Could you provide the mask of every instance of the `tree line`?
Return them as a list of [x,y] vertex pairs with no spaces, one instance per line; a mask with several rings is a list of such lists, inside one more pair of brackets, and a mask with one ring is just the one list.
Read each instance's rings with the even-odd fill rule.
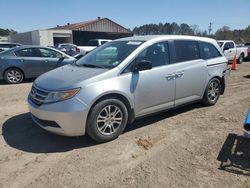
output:
[[12,34],[16,34],[17,32],[15,30],[11,29],[6,29],[0,28],[0,36],[8,36]]
[[224,26],[216,31],[215,33],[211,34],[209,34],[207,30],[200,30],[198,25],[189,25],[184,23],[180,24],[174,22],[172,23],[168,23],[162,24],[164,23],[154,24],[147,24],[137,27],[133,28],[133,33],[136,35],[157,35],[166,34],[181,35],[185,35],[200,36],[213,38],[219,40],[233,40],[238,43],[243,43],[250,42],[250,24],[247,28],[239,30],[231,30],[229,26]]

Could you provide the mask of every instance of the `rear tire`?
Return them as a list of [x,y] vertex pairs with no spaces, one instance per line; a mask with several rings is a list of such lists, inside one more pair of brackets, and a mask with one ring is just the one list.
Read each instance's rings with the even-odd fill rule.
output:
[[204,94],[203,99],[202,101],[204,105],[208,106],[212,106],[212,105],[216,104],[216,103],[218,100],[220,96],[221,92],[221,83],[219,79],[215,78],[214,78],[210,80],[207,86]]
[[244,54],[243,53],[241,54],[240,55],[238,59],[238,64],[242,64],[244,60]]
[[24,78],[24,74],[23,73],[20,69],[16,68],[11,68],[7,70],[6,70],[4,74],[4,79],[7,83],[12,84],[17,84],[22,82]]
[[126,127],[128,120],[128,111],[124,103],[117,99],[113,98],[108,98],[101,101],[94,105],[90,112],[89,116],[87,120],[87,126],[86,124],[87,133],[91,138],[98,142],[107,142],[115,139],[123,132],[125,127]]

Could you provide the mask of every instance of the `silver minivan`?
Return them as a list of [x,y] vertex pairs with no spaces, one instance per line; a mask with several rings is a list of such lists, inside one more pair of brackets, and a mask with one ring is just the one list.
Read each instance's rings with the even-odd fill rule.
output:
[[49,131],[57,134],[69,136],[79,136],[87,133],[90,137],[99,142],[104,142],[112,140],[118,137],[123,131],[126,125],[131,123],[137,118],[192,102],[201,101],[206,105],[214,105],[224,92],[227,81],[230,71],[227,67],[227,60],[224,56],[220,48],[215,40],[207,38],[187,36],[162,35],[160,36],[139,36],[120,39],[107,43],[97,48],[76,62],[48,72],[39,77],[35,80],[28,98],[28,103],[32,118],[36,124]]

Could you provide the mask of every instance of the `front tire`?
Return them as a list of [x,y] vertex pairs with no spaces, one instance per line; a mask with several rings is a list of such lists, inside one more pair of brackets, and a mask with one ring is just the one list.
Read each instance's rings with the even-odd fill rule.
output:
[[22,82],[24,78],[24,74],[23,73],[20,69],[15,68],[11,68],[7,70],[6,70],[4,74],[4,79],[7,83],[12,84],[17,84]]
[[109,98],[101,101],[94,105],[95,106],[91,109],[87,122],[87,132],[89,136],[93,139],[98,142],[105,142],[113,140],[117,138],[123,131],[127,124],[128,120],[128,111],[124,103],[117,99],[113,98]]
[[207,86],[203,97],[203,101],[202,101],[204,105],[208,106],[212,106],[212,105],[216,104],[216,103],[218,100],[220,96],[221,92],[221,83],[219,79],[215,78],[214,78],[210,80]]

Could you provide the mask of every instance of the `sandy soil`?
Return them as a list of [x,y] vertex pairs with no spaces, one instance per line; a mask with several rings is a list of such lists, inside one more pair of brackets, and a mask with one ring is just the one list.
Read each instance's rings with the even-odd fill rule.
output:
[[0,187],[13,187],[17,188],[28,187],[118,187],[250,187],[250,141],[241,138],[242,126],[247,110],[250,106],[250,61],[237,66],[237,71],[232,72],[231,79],[224,96],[222,96],[216,105],[211,107],[204,107],[199,104],[195,104],[139,120],[127,128],[124,134],[114,141],[103,144],[98,144],[94,142],[87,136],[75,138],[61,137],[47,132],[36,126],[30,119],[26,102],[26,98],[31,87],[31,82],[15,85],[0,84]]

